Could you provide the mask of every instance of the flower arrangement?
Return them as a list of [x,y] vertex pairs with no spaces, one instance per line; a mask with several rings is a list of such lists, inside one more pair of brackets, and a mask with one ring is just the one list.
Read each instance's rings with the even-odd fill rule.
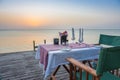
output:
[[60,37],[63,36],[68,36],[68,35],[67,31],[62,32],[64,33],[59,32]]
[[65,43],[64,44],[66,45],[67,40],[68,42],[67,38],[68,34],[67,31],[62,32],[64,33],[59,32],[59,35],[61,40],[61,44]]

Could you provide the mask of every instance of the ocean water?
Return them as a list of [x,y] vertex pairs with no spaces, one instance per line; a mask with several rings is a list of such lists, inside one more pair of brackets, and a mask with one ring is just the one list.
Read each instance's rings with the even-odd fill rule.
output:
[[[37,41],[36,42],[36,45],[43,44],[45,39],[46,41],[46,43],[49,44],[53,44],[53,38],[59,38],[59,32],[62,32],[66,30],[61,29],[39,29],[37,30],[0,30],[0,53],[6,53],[13,52],[26,51],[33,50],[33,40]],[[87,43],[91,44],[96,43],[98,43],[100,33],[101,34],[116,35],[120,36],[120,29],[84,29],[84,42]],[[73,42],[71,39],[72,33],[71,29],[66,29],[67,33],[68,31],[68,37],[69,43],[74,42],[78,42],[79,34],[79,33],[78,29],[75,29],[75,39]]]

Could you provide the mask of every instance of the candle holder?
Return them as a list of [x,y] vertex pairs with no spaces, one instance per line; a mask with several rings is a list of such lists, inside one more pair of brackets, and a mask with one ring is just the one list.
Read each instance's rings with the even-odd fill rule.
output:
[[72,40],[72,43],[74,43],[75,38],[70,39]]
[[58,38],[54,38],[53,41],[54,41],[54,45],[59,45],[59,39]]

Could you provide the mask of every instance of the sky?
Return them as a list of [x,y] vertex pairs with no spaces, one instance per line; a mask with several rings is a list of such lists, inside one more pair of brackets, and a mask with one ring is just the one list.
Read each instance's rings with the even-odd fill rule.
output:
[[62,29],[67,28],[67,29],[72,27],[77,28],[82,27],[88,29],[120,29],[120,0],[0,0],[0,29]]

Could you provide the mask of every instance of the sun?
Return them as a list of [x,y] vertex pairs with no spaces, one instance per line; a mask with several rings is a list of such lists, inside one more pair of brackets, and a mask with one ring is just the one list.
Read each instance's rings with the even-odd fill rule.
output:
[[24,24],[27,26],[29,26],[33,28],[36,27],[44,25],[46,23],[46,19],[42,18],[30,17],[26,17],[24,20]]
[[25,24],[28,26],[31,26],[36,27],[34,26],[39,26],[41,22],[40,21],[39,19],[35,18],[28,18],[25,20]]

